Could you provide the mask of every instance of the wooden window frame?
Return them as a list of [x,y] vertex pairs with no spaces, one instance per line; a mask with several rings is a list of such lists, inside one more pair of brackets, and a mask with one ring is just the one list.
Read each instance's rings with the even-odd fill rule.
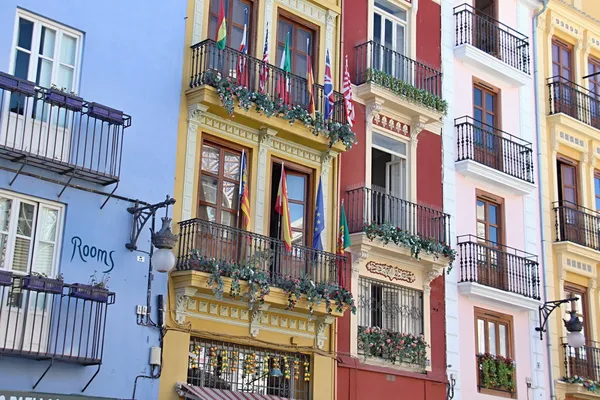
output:
[[[596,99],[600,99],[600,75],[597,75],[588,77],[588,89],[593,93]],[[587,59],[588,74],[596,73],[600,72],[600,59],[591,55]],[[590,68],[590,63],[595,67],[593,73]],[[590,89],[590,84],[594,84],[594,90]]]
[[[484,331],[487,333],[489,328],[488,326],[488,322],[494,322],[496,325],[496,349],[500,349],[499,324],[503,324],[507,326],[507,336],[506,340],[507,348],[507,357],[514,360],[514,329],[513,316],[493,311],[478,307],[474,307],[475,348],[477,355],[479,350],[478,319],[484,320]],[[479,387],[479,370],[477,367],[477,380],[478,392],[484,394],[493,395],[498,397],[513,398],[518,398],[516,384],[514,393],[505,392],[498,390]],[[485,352],[489,353],[489,344],[487,340],[489,334],[484,334],[486,339],[485,348]]]
[[498,224],[494,225],[498,230],[498,241],[497,245],[500,246],[505,243],[505,208],[504,199],[500,197],[484,191],[476,189],[476,201],[475,208],[477,211],[477,202],[481,200],[486,203],[485,212],[485,220],[479,220],[476,214],[476,223],[483,222],[486,227],[486,236],[485,240],[489,240],[489,228],[490,224],[487,220],[487,204],[493,204],[497,206],[499,211]]
[[[501,124],[502,119],[501,110],[502,112],[501,101],[501,90],[497,87],[477,78],[473,78],[472,84],[473,108],[473,120],[475,120],[475,114],[474,112],[475,108],[481,109],[485,116],[486,111],[485,106],[485,96],[482,96],[482,101],[483,103],[481,107],[475,105],[474,91],[476,88],[482,90],[485,95],[485,92],[495,95],[496,103],[496,109],[493,114],[494,116],[494,122],[495,134],[500,134],[502,123]],[[484,121],[480,121],[478,122],[487,123]]]
[[[312,32],[313,38],[310,48],[311,54],[310,54],[313,70],[315,82],[319,82],[319,51],[320,35],[319,26],[304,19],[299,16],[278,7],[277,20],[277,31],[275,35],[275,56],[276,58],[275,63],[278,68],[280,64],[280,59],[277,59],[278,49],[280,45],[285,47],[285,42],[280,42],[278,33],[279,29],[279,23],[280,19],[284,20],[288,23],[292,24],[295,32],[296,27],[299,26]],[[292,74],[295,66],[295,59],[294,54],[297,52],[306,56],[306,51],[296,49],[294,43],[290,43],[292,50],[291,63]],[[306,71],[302,74],[295,74],[303,78],[306,78]],[[334,57],[331,53],[329,57]],[[293,33],[291,37],[295,37]]]
[[574,169],[574,178],[575,186],[574,184],[576,200],[574,205],[577,206],[579,205],[580,192],[579,175],[579,163],[575,160],[572,159],[565,156],[559,155],[557,158],[557,179],[559,175],[561,178],[559,184],[559,197],[560,203],[564,202],[562,172],[559,164],[564,164],[572,166]]
[[[247,43],[248,49],[248,54],[252,55],[255,50],[255,44],[257,43],[256,36],[257,6],[256,0],[241,0],[239,1],[251,3],[248,18],[248,39]],[[233,25],[232,11],[233,7],[229,4],[233,4],[233,0],[223,0],[226,10],[227,32],[227,40],[232,37],[231,32]],[[209,39],[217,40],[216,39],[210,30],[210,22],[212,17],[217,17],[217,28],[218,26],[218,13],[216,14],[211,11],[211,2],[216,1],[218,6],[219,0],[213,0],[209,0],[208,13],[208,27]],[[240,43],[230,43],[229,47],[238,51]],[[243,30],[243,25],[238,27]]]
[[[586,341],[586,343],[592,340],[590,336],[591,333],[590,328],[590,312],[589,307],[588,288],[571,282],[565,281],[564,286],[564,290],[565,294],[570,293],[574,293],[580,296],[582,307],[583,315],[580,317],[583,317],[583,323]],[[574,301],[570,306],[570,311],[576,311],[576,304]]]
[[[596,179],[600,179],[600,170],[595,169],[594,172],[594,188],[595,200],[599,200],[600,200],[600,193],[596,193],[595,182]],[[596,201],[594,203],[594,207],[596,210],[596,211],[600,212],[600,208],[597,208],[596,205]]]
[[[559,67],[559,72],[558,76],[563,79],[561,73],[563,68],[562,59],[560,55],[561,54],[560,50],[561,48],[568,51],[569,55],[571,69],[569,71],[569,75],[568,81],[573,82],[574,80],[574,72],[576,68],[574,60],[574,47],[571,43],[566,42],[555,36],[552,37],[551,47],[555,45],[559,47],[559,59],[555,60],[552,54],[552,48],[551,49],[551,55],[552,69],[556,63]],[[551,74],[555,77],[554,73]]]

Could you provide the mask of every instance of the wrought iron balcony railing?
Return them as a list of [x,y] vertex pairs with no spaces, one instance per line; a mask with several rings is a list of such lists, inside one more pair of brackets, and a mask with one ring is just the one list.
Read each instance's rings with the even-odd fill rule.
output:
[[593,92],[561,77],[557,76],[548,79],[549,99],[550,115],[559,113],[563,113],[599,130],[600,128],[600,98]]
[[306,276],[316,282],[329,282],[343,285],[346,280],[347,257],[310,248],[305,246],[293,245],[292,250],[287,252],[284,241],[243,230],[199,219],[193,219],[180,222],[180,234],[177,267],[178,270],[202,269],[197,256],[214,259],[221,263],[236,264],[240,265],[249,264],[264,269],[267,273],[270,284],[277,286],[286,277],[298,278]]
[[442,87],[442,73],[435,69],[424,64],[411,59],[383,45],[373,41],[369,41],[355,47],[356,74],[354,83],[358,85],[369,82],[373,82],[385,86],[389,86],[383,81],[391,79],[408,84],[436,96],[441,97]]
[[564,363],[564,378],[571,378],[576,376],[595,381],[600,381],[600,349],[597,343],[589,342],[585,346],[578,348],[574,348],[565,343],[562,344],[563,349]]
[[572,242],[592,249],[600,251],[600,217],[597,211],[585,208],[576,204],[565,201],[554,202],[556,237],[556,242],[567,241]]
[[426,238],[433,238],[441,243],[447,242],[449,237],[450,221],[450,216],[438,210],[410,202],[390,195],[379,190],[363,187],[346,191],[346,210],[350,233],[362,232],[365,226],[373,224],[392,224],[415,235],[419,235]]
[[534,183],[533,160],[532,144],[498,129],[467,116],[455,119],[455,126],[457,133],[457,150],[458,156],[457,161],[472,160],[527,182]]
[[[215,85],[214,78],[218,76],[222,79],[227,79],[254,92],[260,92],[267,95],[272,99],[281,99],[279,87],[288,79],[289,94],[286,102],[292,106],[300,106],[307,110],[309,103],[309,92],[306,78],[285,71],[272,65],[228,47],[222,50],[217,49],[215,40],[208,39],[192,46],[192,60],[190,84],[190,88],[195,88],[206,84]],[[331,120],[345,125],[346,119],[342,94],[334,90],[334,106]],[[317,111],[323,111],[325,102],[324,87],[314,83],[313,90],[315,104]],[[247,72],[243,78],[238,76],[238,65],[243,58]],[[264,78],[264,87],[261,91],[261,74]]]
[[119,181],[121,165],[124,130],[131,125],[131,118],[122,112],[96,103],[88,102],[81,98],[59,90],[39,87],[31,82],[0,72],[0,157],[38,167],[68,176],[105,185],[113,184]]
[[459,282],[473,282],[538,300],[540,299],[540,285],[539,266],[537,256],[520,250],[494,243],[490,241],[480,239],[473,235],[464,235],[457,238],[460,267],[460,277]]
[[456,45],[469,44],[515,68],[529,75],[530,72],[529,38],[528,37],[467,4],[463,4],[454,8],[454,12],[456,28]]
[[0,298],[3,299],[0,305],[0,356],[13,356],[44,360],[44,359],[88,365],[98,365],[102,362],[108,306],[116,301],[114,293],[106,292],[99,296],[93,296],[89,290],[81,290],[82,286],[59,283],[51,285],[22,276],[9,277],[3,274],[0,280]]

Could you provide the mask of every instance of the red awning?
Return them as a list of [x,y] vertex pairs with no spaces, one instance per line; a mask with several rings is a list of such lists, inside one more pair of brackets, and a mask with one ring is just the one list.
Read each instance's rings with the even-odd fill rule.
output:
[[255,400],[284,400],[286,399],[276,396],[252,393],[238,392],[193,386],[185,383],[179,383],[177,386],[177,391],[179,395],[184,396],[185,399],[194,400],[246,400],[250,399]]

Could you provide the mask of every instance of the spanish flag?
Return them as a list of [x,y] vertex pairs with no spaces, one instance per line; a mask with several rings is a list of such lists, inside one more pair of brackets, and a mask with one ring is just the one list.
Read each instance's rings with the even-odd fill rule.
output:
[[248,231],[250,226],[250,211],[248,179],[247,154],[242,150],[241,165],[241,172],[240,199],[240,205],[242,216],[242,229]]
[[314,119],[315,109],[315,104],[313,91],[314,85],[314,77],[313,73],[311,57],[309,51],[309,41],[307,38],[307,86],[309,97],[308,112]]
[[219,13],[218,20],[218,24],[216,36],[216,47],[221,50],[225,49],[226,45],[226,41],[227,27],[225,16],[224,5],[223,0],[220,0]]
[[275,211],[279,213],[281,220],[282,238],[285,243],[286,250],[291,253],[292,247],[292,235],[287,188],[286,177],[284,166],[282,162],[281,172],[281,176],[275,206]]

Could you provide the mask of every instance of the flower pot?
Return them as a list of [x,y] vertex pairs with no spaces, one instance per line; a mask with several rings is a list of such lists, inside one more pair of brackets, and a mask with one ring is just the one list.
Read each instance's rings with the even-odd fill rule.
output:
[[30,275],[22,278],[22,288],[33,291],[51,293],[59,294],[62,293],[64,283],[62,280]]
[[86,300],[90,300],[104,303],[108,302],[109,292],[107,289],[95,286],[80,284],[77,283],[70,286],[69,291],[70,296]]
[[12,285],[12,272],[1,270],[0,271],[0,286],[8,286]]
[[84,100],[82,98],[69,93],[67,93],[57,89],[49,89],[45,94],[45,100],[51,104],[59,107],[68,109],[74,111],[81,111],[83,107]]
[[15,77],[12,75],[0,72],[0,88],[13,92],[19,92],[24,94],[29,97],[35,95],[35,83]]
[[90,103],[88,107],[88,114],[90,116],[112,124],[123,125],[123,112],[118,110],[113,109],[103,105],[96,103]]

